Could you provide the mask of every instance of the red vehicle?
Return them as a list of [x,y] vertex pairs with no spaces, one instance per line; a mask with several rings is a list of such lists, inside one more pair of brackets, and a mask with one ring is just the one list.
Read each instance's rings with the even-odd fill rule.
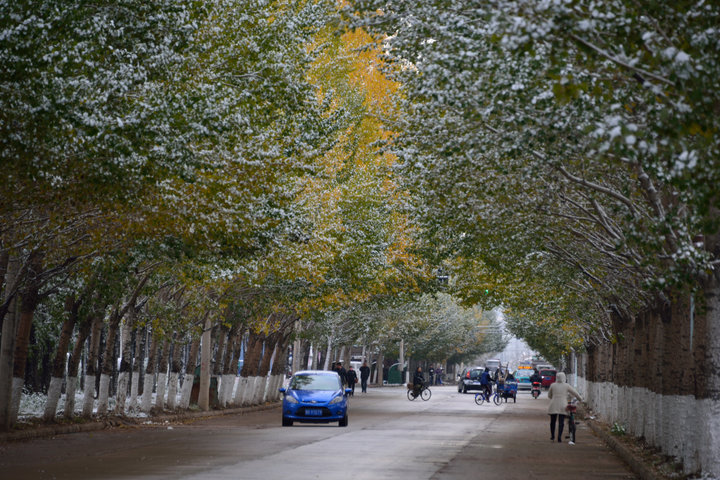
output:
[[541,381],[542,388],[547,389],[551,386],[550,385],[556,381],[556,377],[557,371],[553,369],[543,369],[539,372],[542,378],[542,383]]

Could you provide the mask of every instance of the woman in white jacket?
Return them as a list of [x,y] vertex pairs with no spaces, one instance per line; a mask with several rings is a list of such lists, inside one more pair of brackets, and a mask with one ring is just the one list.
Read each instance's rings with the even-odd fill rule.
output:
[[550,422],[551,442],[555,437],[555,427],[556,419],[559,420],[559,424],[557,441],[562,443],[562,437],[564,426],[564,420],[566,412],[566,408],[570,394],[582,402],[582,398],[576,390],[566,382],[566,376],[564,372],[558,372],[556,378],[556,382],[551,385],[548,391],[548,398],[551,400],[549,405],[548,412],[550,416]]

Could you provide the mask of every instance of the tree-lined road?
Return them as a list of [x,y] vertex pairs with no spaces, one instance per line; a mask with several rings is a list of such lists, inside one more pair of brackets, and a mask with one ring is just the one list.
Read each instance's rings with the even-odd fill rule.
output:
[[40,479],[115,479],[132,478],[155,479],[249,479],[272,480],[286,477],[300,479],[450,479],[463,478],[514,479],[542,478],[625,479],[635,478],[623,463],[581,424],[576,446],[549,441],[546,395],[535,401],[526,393],[520,393],[517,404],[476,406],[471,395],[458,394],[454,386],[434,387],[431,400],[409,402],[402,388],[370,389],[367,395],[357,394],[351,401],[349,427],[340,429],[337,425],[297,425],[290,428],[280,427],[280,408],[240,415],[220,416],[179,425],[150,426],[66,435],[46,439],[2,445],[0,452],[0,470],[5,478]]

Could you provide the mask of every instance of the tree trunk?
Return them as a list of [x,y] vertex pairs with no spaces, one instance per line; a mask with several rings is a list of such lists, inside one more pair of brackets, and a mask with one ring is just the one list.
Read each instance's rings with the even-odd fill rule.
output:
[[169,361],[171,343],[169,339],[165,339],[162,347],[158,369],[158,375],[156,399],[155,404],[156,410],[162,412],[165,407],[165,399]]
[[329,363],[331,358],[332,352],[332,337],[328,335],[328,340],[325,359],[324,361],[323,370],[328,370],[329,368]]
[[122,318],[120,313],[117,308],[112,311],[108,326],[105,347],[102,356],[102,366],[100,383],[100,387],[98,393],[98,400],[97,411],[98,415],[104,415],[108,412],[110,382],[115,364],[116,364],[115,351],[116,335]]
[[19,323],[17,329],[15,351],[13,362],[12,396],[8,426],[11,427],[16,423],[19,410],[20,401],[24,384],[26,366],[29,348],[30,335],[35,311],[40,301],[39,291],[40,287],[40,274],[42,270],[42,256],[39,252],[35,251],[30,254],[29,260],[28,283],[20,293],[20,310]]
[[65,404],[64,409],[64,418],[71,418],[74,416],[75,402],[75,394],[78,383],[78,370],[83,348],[86,341],[90,333],[92,322],[88,319],[80,321],[77,339],[68,362],[68,367]]
[[145,358],[145,349],[148,336],[148,331],[146,326],[136,332],[135,349],[135,356],[132,369],[130,395],[128,411],[133,411],[137,410],[138,397],[140,393],[139,389],[141,384],[142,374],[142,368]]
[[103,323],[102,315],[96,313],[92,321],[90,341],[86,370],[85,375],[82,416],[89,417],[93,414],[94,404],[95,385],[98,372],[99,354]]
[[140,409],[143,412],[149,413],[152,408],[152,397],[156,371],[157,371],[157,354],[160,339],[155,337],[154,332],[148,334],[148,342],[150,342],[150,347],[148,350],[148,357],[147,366],[145,370],[145,376],[143,386],[143,390]]
[[247,379],[241,402],[243,406],[252,404],[252,402],[255,390],[254,390],[257,379],[257,375],[262,348],[262,339],[251,330],[249,333],[247,348],[245,354],[245,360],[243,366],[241,375]]
[[232,387],[227,394],[227,403],[233,405],[237,405],[238,401],[237,393],[240,385],[240,380],[238,366],[241,350],[242,341],[244,333],[244,327],[238,327],[233,338],[232,345],[232,354],[230,359],[226,368],[226,375],[229,375],[232,380]]
[[204,326],[201,343],[201,363],[199,388],[198,405],[201,410],[208,411],[210,407],[209,391],[211,382],[210,375],[211,371],[212,337],[212,322],[208,314]]
[[6,430],[10,429],[10,411],[12,403],[12,381],[13,363],[16,339],[17,327],[19,320],[19,310],[17,306],[17,301],[12,292],[17,281],[18,272],[20,268],[20,260],[13,256],[9,261],[4,279],[6,285],[2,297],[3,305],[7,305],[7,310],[0,312],[0,316],[3,320],[0,348],[0,430]]
[[290,335],[286,334],[281,337],[281,339],[278,343],[278,353],[271,367],[271,374],[275,380],[269,391],[268,401],[276,401],[280,398],[280,393],[278,390],[282,385],[285,379],[285,371],[290,343]]
[[[9,271],[10,264],[10,256],[9,251],[5,250],[0,253],[0,330],[1,332],[4,322],[5,314],[7,313],[6,300],[9,300],[10,295],[12,295],[10,286],[14,284],[16,276],[15,273],[6,279],[6,275]],[[7,285],[7,287],[3,289],[3,284]]]
[[382,349],[378,354],[376,366],[376,383],[380,386],[382,386],[384,381],[384,355]]
[[65,376],[66,357],[69,346],[76,321],[77,321],[80,302],[73,298],[68,298],[66,306],[67,316],[63,323],[61,333],[54,357],[51,378],[43,418],[46,422],[54,419],[56,415],[57,405],[61,395],[62,386]]
[[194,374],[197,363],[197,358],[200,345],[200,336],[193,336],[190,346],[187,364],[185,370],[185,376],[183,382],[180,404],[180,409],[186,409],[189,407],[193,384],[194,382]]
[[184,346],[180,341],[182,338],[180,333],[176,332],[173,338],[171,355],[170,360],[170,371],[168,380],[167,409],[174,410],[177,408],[178,400],[179,374],[181,369],[182,355]]
[[257,373],[257,377],[252,404],[260,404],[263,400],[266,387],[267,375],[274,353],[274,349],[277,336],[273,334],[264,338],[263,348]]
[[133,363],[132,346],[133,348],[132,336],[135,325],[136,313],[135,306],[131,306],[128,312],[127,320],[123,323],[121,333],[121,355],[118,379],[118,386],[116,396],[116,401],[115,414],[125,414],[125,407],[128,394],[128,384]]
[[[237,381],[237,387],[234,394],[233,403],[236,406],[242,406],[243,402],[243,396],[247,390],[248,378],[243,373],[242,368],[239,372],[239,377]],[[237,358],[239,359],[244,350],[244,358],[247,357],[246,338],[247,332],[243,330],[243,333],[239,336],[237,348],[238,352]],[[244,360],[243,362],[243,369],[244,367]]]
[[[234,387],[235,379],[235,375],[229,375],[232,368],[231,364],[233,359],[235,338],[237,334],[238,329],[237,325],[233,325],[229,330],[223,328],[223,332],[227,330],[227,337],[221,363],[223,368],[218,372],[221,376],[219,396],[218,400],[220,407],[225,408],[229,402],[228,396],[231,395]],[[220,348],[218,351],[218,357],[220,354]]]

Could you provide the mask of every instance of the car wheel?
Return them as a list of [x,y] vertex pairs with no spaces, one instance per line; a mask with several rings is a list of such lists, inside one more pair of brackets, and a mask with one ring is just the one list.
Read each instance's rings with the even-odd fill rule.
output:
[[340,420],[339,421],[339,427],[347,427],[348,425],[348,417],[346,413],[345,416]]
[[293,422],[291,419],[287,419],[289,418],[283,416],[282,419],[282,426],[286,427],[287,426],[293,426]]

